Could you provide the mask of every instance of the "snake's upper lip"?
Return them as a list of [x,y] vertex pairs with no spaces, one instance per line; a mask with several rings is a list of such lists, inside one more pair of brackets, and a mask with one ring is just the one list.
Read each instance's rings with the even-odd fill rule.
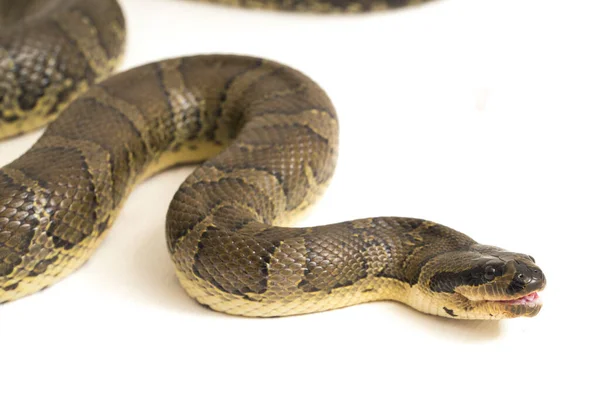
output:
[[507,298],[503,299],[499,298],[493,299],[484,299],[479,301],[490,304],[494,304],[501,307],[512,306],[523,306],[529,308],[535,308],[539,309],[543,305],[542,299],[539,295],[539,290],[533,290],[524,295],[517,297]]
[[535,305],[541,303],[541,299],[537,291],[528,294],[524,296],[518,298],[505,300],[492,300],[490,301],[509,304],[516,305]]
[[541,298],[539,295],[540,289],[536,289],[531,291],[530,291],[524,295],[500,298],[471,298],[467,296],[463,295],[466,299],[472,302],[484,302],[504,304],[511,305],[536,305],[542,303]]

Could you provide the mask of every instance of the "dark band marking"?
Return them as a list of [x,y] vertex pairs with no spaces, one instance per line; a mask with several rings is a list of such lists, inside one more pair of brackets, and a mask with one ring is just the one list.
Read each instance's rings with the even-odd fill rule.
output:
[[[11,165],[36,182],[48,192],[49,200],[45,210],[50,216],[50,223],[46,232],[51,237],[56,248],[64,248],[69,250],[82,241],[92,233],[97,216],[98,201],[95,187],[86,158],[77,148],[54,146],[56,147],[44,147],[29,151],[28,156],[17,160]],[[81,194],[82,199],[76,201],[64,194],[67,190],[61,179],[74,184],[74,189]],[[70,223],[75,218],[88,222],[85,226]],[[77,202],[84,206],[81,211],[72,209],[71,205]],[[53,168],[49,170],[43,160],[53,160]]]
[[[246,294],[261,294],[266,292],[268,283],[268,265],[279,244],[278,241],[269,243],[249,236],[240,235],[213,227],[209,227],[202,235],[197,247],[192,270],[194,275],[208,282],[221,291],[235,295],[244,296],[248,301],[253,299]],[[245,260],[245,265],[240,265],[240,260]],[[226,254],[222,253],[225,248]]]
[[208,310],[215,312],[218,312],[215,310],[210,306],[206,304],[202,303],[198,303],[200,306]]
[[[12,201],[4,204],[0,208],[3,212],[7,209],[12,208],[15,213],[23,212],[27,212],[28,216],[20,220],[20,223],[25,223],[29,225],[30,229],[24,231],[20,229],[15,230],[9,227],[10,236],[0,240],[0,276],[7,276],[13,272],[14,268],[22,263],[22,257],[27,251],[34,236],[35,231],[39,225],[39,218],[36,214],[33,205],[36,201],[37,195],[28,188],[16,182],[4,172],[0,170],[0,193],[7,195],[13,192]],[[0,220],[0,232],[7,229],[7,225],[13,220],[5,217]],[[12,206],[13,202],[21,205]]]
[[72,86],[66,87],[57,94],[53,105],[46,114],[46,116],[51,116],[58,112],[59,108],[65,105],[70,97],[75,93],[77,88],[76,85],[70,85]]
[[30,277],[34,277],[42,274],[46,272],[47,268],[55,262],[58,258],[58,256],[55,256],[50,259],[44,260],[43,260],[37,263],[29,274]]
[[93,16],[89,13],[85,12],[80,6],[74,10],[84,19],[87,19],[96,31],[95,37],[97,40],[98,45],[105,55],[108,60],[112,59],[116,54],[112,50],[111,52],[111,47],[104,36],[101,31],[102,25],[97,21],[95,16]]
[[[230,177],[223,177],[213,181],[198,181],[180,189],[173,200],[189,209],[186,216],[179,218],[179,226],[170,232],[170,245],[173,249],[178,240],[186,235],[209,217],[213,217],[218,224],[234,232],[241,229],[248,223],[256,221],[264,223],[271,223],[276,207],[272,197],[261,188],[251,183],[238,178]],[[199,201],[205,206],[202,208],[186,205],[182,196]],[[220,189],[220,185],[229,194],[220,198],[216,195]],[[223,209],[227,209],[226,218],[221,220],[218,213]],[[233,193],[237,193],[237,200],[233,198]],[[231,200],[223,200],[223,198],[231,198]],[[263,217],[258,219],[257,215]]]
[[284,110],[271,110],[271,109],[260,112],[253,113],[251,116],[253,118],[263,117],[272,115],[277,116],[283,115],[291,117],[299,115],[308,112],[314,111],[327,114],[332,120],[337,120],[337,116],[333,114],[331,110],[327,108],[323,107],[310,107],[305,108],[300,108],[296,110],[282,111]]
[[[320,233],[315,234],[310,234],[304,237],[307,252],[306,257],[303,280],[298,284],[298,288],[308,293],[320,291],[330,292],[336,289],[351,286],[363,279],[368,278],[368,261],[363,255],[365,248],[357,248],[358,243],[361,239],[355,238],[356,242],[346,245],[342,245],[345,240],[340,237],[334,243],[329,239],[322,237]],[[342,260],[346,259],[358,249],[354,262],[354,267],[351,271],[350,266],[344,264]],[[343,230],[344,224],[337,225]],[[336,263],[328,261],[330,260],[339,260]]]
[[457,316],[452,309],[449,309],[445,307],[443,307],[444,311],[449,315],[453,317],[457,317]]
[[219,104],[216,109],[214,113],[215,121],[214,125],[211,129],[206,132],[206,137],[213,142],[216,138],[216,132],[219,127],[218,123],[223,112],[225,103],[227,102],[228,96],[228,89],[232,86],[236,79],[248,73],[249,72],[259,68],[263,65],[263,59],[256,59],[255,62],[247,66],[241,71],[235,74],[229,78],[225,84],[222,92]]
[[[184,136],[187,140],[191,141],[199,138],[203,127],[203,123],[201,116],[200,105],[194,96],[194,107],[187,106],[181,110],[181,104],[174,103],[173,98],[165,81],[170,77],[166,75],[175,73],[179,76],[174,79],[180,80],[182,87],[174,88],[180,95],[184,95],[183,89],[186,95],[193,96],[192,92],[186,90],[184,77],[181,68],[182,63],[178,61],[174,68],[166,69],[163,62],[159,62],[153,65],[156,74],[160,89],[164,96],[168,105],[170,118],[167,120],[176,122],[167,124],[172,128],[170,133],[175,140],[178,127],[176,121],[181,118],[185,124],[185,128]],[[174,151],[177,151],[181,144],[176,142]],[[194,124],[189,124],[191,120]]]
[[[329,139],[326,138],[313,129],[309,124],[296,122],[282,123],[261,125],[256,127],[249,124],[253,121],[252,120],[247,123],[252,129],[257,129],[261,130],[268,129],[273,129],[281,132],[281,138],[287,138],[285,135],[289,129],[298,129],[303,130],[302,134],[303,133],[307,134],[318,142],[322,142],[327,146],[329,146]],[[257,143],[251,140],[240,140],[239,144],[248,144],[257,145]],[[286,141],[279,144],[285,144],[288,142]],[[274,143],[269,143],[262,143],[271,145]]]
[[[392,220],[384,219],[387,223],[391,224],[392,229],[397,232],[393,237],[398,239],[393,243],[393,248],[399,248],[403,254],[399,262],[383,270],[378,276],[396,279],[402,282],[408,283],[411,287],[418,284],[423,267],[436,258],[454,252],[466,251],[474,243],[472,239],[438,224],[434,224],[420,219],[411,219],[393,218]],[[412,245],[410,249],[405,248]]]
[[20,109],[24,111],[29,111],[34,109],[38,103],[39,99],[43,97],[44,93],[37,91],[32,93],[31,88],[27,88],[30,90],[25,89],[23,93],[19,96],[18,101]]
[[[393,265],[389,266],[383,270],[377,275],[380,277],[390,278],[398,280],[402,282],[408,283],[411,287],[417,283],[420,276],[422,266],[411,273],[410,274],[409,267],[410,262],[416,253],[422,250],[422,247],[415,245],[407,252],[399,268]],[[409,235],[409,240],[411,243],[415,243],[411,238]]]
[[[279,66],[271,70],[266,72],[266,73],[245,87],[240,94],[242,96],[248,92],[252,92],[257,85],[262,83],[264,79],[271,78],[277,75],[282,72],[285,72],[285,67]],[[257,68],[253,68],[252,70],[256,69],[264,64],[263,60],[260,60],[257,64]],[[226,88],[229,89],[231,84]]]
[[[132,137],[124,143],[119,143],[118,137],[114,142],[106,141],[101,139],[109,139],[102,137],[89,137],[83,139],[102,147],[110,156],[108,163],[110,164],[113,207],[117,207],[122,201],[129,180],[143,170],[146,165],[149,158],[150,150],[150,145],[143,138],[143,136],[136,126],[122,111],[115,107],[99,100],[93,97],[87,97],[78,101],[82,108],[87,108],[86,103],[94,106],[113,114],[112,118],[117,117],[117,121],[124,124],[128,127]],[[133,144],[134,139],[138,141],[139,149],[135,150],[130,150],[130,144]],[[130,159],[136,159],[140,161],[131,165]],[[116,169],[126,166],[127,171],[119,171]],[[121,179],[118,185],[117,179]],[[68,138],[68,136],[63,135],[62,136]],[[62,134],[58,131],[58,135]]]
[[[154,73],[157,75],[157,79],[159,86],[168,105],[169,120],[174,120],[174,108],[172,103],[170,99],[170,95],[164,81],[164,72],[160,62],[156,62],[158,63],[153,64]],[[176,129],[175,124],[172,124],[172,130],[171,134],[173,134]]]
[[[132,132],[135,136],[145,147],[148,151],[151,147],[150,144],[146,143],[144,139],[142,134],[134,123],[125,113],[116,107],[110,104],[100,101],[94,97],[86,97],[85,100],[95,103],[97,106],[102,107],[118,115],[121,119],[121,120],[126,122],[126,124],[130,126]],[[115,98],[125,102],[129,104],[128,102],[120,98],[115,96]]]
[[8,263],[4,262],[0,265],[0,277],[7,276],[8,276],[14,271],[14,267],[20,263],[21,259],[22,258],[18,258],[19,262],[11,264],[6,264]]
[[97,228],[98,234],[99,235],[100,235],[105,231],[108,226],[110,219],[110,217],[104,221],[99,224]]
[[[0,119],[5,122],[10,124],[20,119],[17,115],[5,116],[3,115],[3,111],[0,110]],[[0,102],[1,104],[1,99]]]
[[437,273],[430,279],[429,286],[433,292],[442,293],[455,293],[455,288],[461,286],[479,286],[490,282],[492,280],[485,279],[485,265],[481,265],[459,272],[450,272],[446,271]]
[[[91,65],[90,62],[85,54],[81,49],[78,43],[71,37],[70,33],[65,30],[58,21],[54,19],[51,21],[57,30],[62,34],[62,38],[69,42],[69,50],[75,51],[85,66],[84,70],[83,77],[87,82],[88,84],[92,84],[98,77]],[[65,66],[61,72],[65,75],[66,78],[72,78],[74,82],[78,82],[80,79],[71,75],[72,71],[68,70],[68,65],[78,65],[68,60],[64,60],[65,62],[57,64]]]

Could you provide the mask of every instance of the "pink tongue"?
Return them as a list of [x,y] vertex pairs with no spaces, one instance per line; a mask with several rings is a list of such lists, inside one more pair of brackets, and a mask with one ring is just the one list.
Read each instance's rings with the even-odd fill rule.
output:
[[534,301],[539,298],[538,292],[534,292],[530,294],[513,300],[505,300],[501,301],[504,302],[514,304],[526,304]]

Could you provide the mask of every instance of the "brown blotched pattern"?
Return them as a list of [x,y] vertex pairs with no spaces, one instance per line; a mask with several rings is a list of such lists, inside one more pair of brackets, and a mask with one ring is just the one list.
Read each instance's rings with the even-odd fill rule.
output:
[[[208,55],[160,61],[125,72],[96,85],[72,103],[27,153],[0,170],[0,303],[13,300],[47,287],[76,269],[86,260],[111,225],[135,184],[159,171],[181,163],[205,161],[183,183],[169,206],[166,225],[167,241],[182,287],[200,303],[218,311],[245,316],[282,316],[328,310],[376,300],[399,300],[421,311],[451,318],[499,318],[536,315],[541,305],[528,303],[545,285],[545,278],[531,257],[476,243],[464,234],[433,222],[408,218],[372,218],[310,228],[282,227],[317,200],[333,176],[338,150],[338,124],[335,110],[324,90],[300,72],[269,60],[231,55]],[[21,20],[33,10],[45,10],[40,15],[68,48],[77,67],[69,66],[62,72],[73,84],[93,82],[120,51],[123,25],[120,13],[112,1],[85,2],[76,0],[24,2],[33,8],[11,8],[6,1],[0,0],[0,10],[12,21]],[[18,110],[42,110],[36,104],[47,97],[47,92],[24,92],[25,80],[19,78]],[[0,65],[16,74],[25,64],[11,63],[12,55]],[[14,27],[0,32],[0,47],[6,43]],[[9,108],[1,108],[4,122],[15,123]],[[57,108],[58,96],[49,108]]]
[[0,0],[0,138],[17,135],[43,126],[56,117],[59,111],[96,81],[103,79],[114,69],[123,51],[125,35],[125,22],[117,0]]

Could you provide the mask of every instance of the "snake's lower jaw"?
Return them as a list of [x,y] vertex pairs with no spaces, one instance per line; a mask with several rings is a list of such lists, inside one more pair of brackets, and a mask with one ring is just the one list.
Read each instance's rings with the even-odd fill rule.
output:
[[505,301],[507,302],[496,301],[490,302],[493,303],[490,307],[493,310],[498,310],[498,313],[502,315],[502,318],[531,317],[535,316],[539,313],[543,305],[538,296],[537,300],[520,303]]
[[468,299],[471,309],[470,314],[476,314],[480,315],[480,319],[502,319],[522,317],[532,317],[537,315],[540,311],[543,305],[542,299],[539,295],[540,290],[534,290],[523,296],[503,299]]

